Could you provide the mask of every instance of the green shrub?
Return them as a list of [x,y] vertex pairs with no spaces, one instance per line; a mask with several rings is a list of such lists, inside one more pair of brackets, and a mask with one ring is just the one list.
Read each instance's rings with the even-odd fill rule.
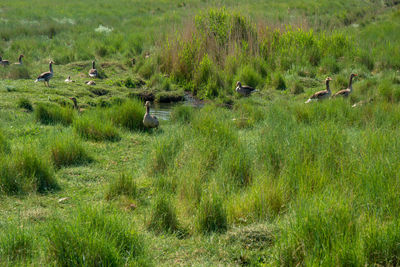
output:
[[72,220],[57,220],[50,225],[47,236],[48,240],[48,255],[50,260],[55,262],[59,266],[115,266],[130,265],[147,266],[149,263],[145,252],[142,238],[136,231],[132,230],[128,223],[115,213],[106,213],[105,209],[95,208],[83,208],[78,211],[77,218]]
[[17,104],[19,108],[21,108],[25,109],[27,111],[31,112],[33,111],[33,107],[31,101],[26,98],[19,98]]
[[50,148],[51,154],[51,158],[55,166],[58,168],[65,166],[78,165],[87,163],[92,161],[91,156],[87,152],[80,140],[73,136],[65,135],[57,138],[52,144]]
[[76,132],[82,137],[89,140],[98,141],[116,141],[120,140],[120,136],[117,130],[110,121],[106,120],[103,116],[93,113],[89,113],[91,114],[86,114],[75,120],[73,125]]
[[143,104],[140,100],[136,99],[131,99],[126,101],[119,106],[113,107],[110,112],[111,119],[116,125],[124,127],[130,130],[140,130],[144,129],[143,123],[143,119],[145,112],[145,108]]
[[129,175],[128,175],[124,173],[118,175],[115,179],[112,179],[107,189],[105,198],[108,200],[118,196],[123,195],[134,198],[137,196],[137,187],[136,183],[133,178]]
[[39,104],[35,110],[35,114],[36,120],[37,121],[43,124],[55,124],[60,123],[64,125],[69,125],[73,122],[75,115],[75,113],[73,109],[68,107],[62,107],[52,104]]
[[151,209],[151,215],[150,220],[148,224],[148,228],[158,233],[165,232],[174,232],[178,230],[178,221],[175,209],[173,203],[169,197],[163,194],[159,194],[153,202]]
[[221,232],[225,232],[227,229],[227,215],[221,199],[216,192],[212,192],[203,196],[201,200],[196,219],[197,224],[197,230],[202,233]]

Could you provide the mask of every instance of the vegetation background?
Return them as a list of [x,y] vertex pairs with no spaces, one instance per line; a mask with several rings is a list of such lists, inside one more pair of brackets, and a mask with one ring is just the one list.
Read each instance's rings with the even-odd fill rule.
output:
[[[400,11],[398,1],[304,1],[294,0],[272,1],[165,1],[159,0],[137,1],[24,1],[0,2],[0,55],[12,63],[23,53],[23,66],[0,67],[0,264],[7,266],[71,266],[222,265],[295,266],[299,265],[350,266],[380,265],[395,266],[400,264],[399,178],[400,66]],[[145,110],[141,99],[151,99],[159,102],[182,99],[186,91],[207,103],[200,109],[178,104],[173,108],[170,120],[162,122],[158,130],[144,130],[141,123]],[[304,101],[313,93],[324,88],[323,82],[327,76],[333,77],[332,91],[347,88],[349,73],[358,73],[349,99],[334,99],[305,105]],[[54,74],[49,87],[33,82],[37,75],[47,70],[49,59],[55,61]],[[238,80],[260,90],[249,98],[241,98],[233,91]],[[93,58],[97,63],[100,76],[95,87],[84,85]],[[77,97],[80,111],[73,109],[69,97]],[[69,74],[75,82],[67,84],[64,80]],[[353,108],[360,100],[367,103]]]

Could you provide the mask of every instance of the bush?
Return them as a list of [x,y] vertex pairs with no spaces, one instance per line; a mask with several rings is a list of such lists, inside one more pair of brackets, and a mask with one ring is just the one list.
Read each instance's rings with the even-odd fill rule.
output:
[[174,232],[178,230],[178,222],[176,213],[175,208],[170,198],[166,195],[160,194],[154,201],[151,210],[151,217],[148,225],[149,229],[150,229],[158,233],[165,232]]
[[143,119],[145,112],[145,108],[142,102],[136,99],[132,99],[125,101],[122,105],[115,107],[114,106],[110,112],[111,119],[116,125],[124,127],[130,130],[140,130],[144,129],[143,123]]
[[85,208],[78,211],[78,218],[68,221],[60,220],[56,221],[51,224],[47,235],[49,245],[48,247],[50,260],[55,262],[59,266],[117,266],[130,265],[147,266],[149,263],[146,258],[142,237],[135,231],[120,217],[112,213],[106,213],[104,209]]
[[55,124],[60,123],[64,125],[69,125],[73,122],[75,115],[75,113],[73,109],[68,107],[62,107],[52,104],[39,104],[36,109],[35,112],[36,121],[37,121],[43,124]]
[[117,141],[121,139],[118,132],[110,121],[105,120],[104,116],[99,115],[101,114],[89,113],[91,114],[86,114],[78,119],[74,121],[73,125],[76,132],[83,138],[95,141]]
[[123,195],[134,198],[137,196],[137,187],[136,183],[132,177],[124,173],[120,174],[116,178],[111,181],[108,187],[106,194],[106,199],[109,200],[113,198],[118,196]]
[[204,195],[201,200],[196,219],[197,223],[197,230],[202,233],[221,232],[225,232],[227,229],[227,215],[225,210],[223,206],[222,200],[217,196],[217,193],[213,192],[212,193]]
[[30,112],[34,111],[33,110],[33,107],[31,101],[25,98],[21,98],[17,100],[19,101],[18,102],[17,104],[19,108],[22,108]]
[[54,164],[58,168],[65,166],[78,165],[87,163],[92,161],[92,159],[87,152],[80,141],[80,140],[72,136],[65,135],[56,139],[51,146],[50,151],[51,149],[51,158]]

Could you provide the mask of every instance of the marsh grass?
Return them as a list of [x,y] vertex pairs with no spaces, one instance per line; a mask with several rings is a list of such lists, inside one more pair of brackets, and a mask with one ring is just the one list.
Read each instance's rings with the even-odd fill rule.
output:
[[119,106],[114,106],[110,111],[110,117],[114,124],[118,125],[133,131],[136,130],[144,130],[143,122],[143,118],[145,113],[145,108],[142,102],[137,99],[131,99],[126,101]]
[[196,219],[196,228],[199,232],[204,233],[220,232],[224,232],[228,229],[227,216],[226,211],[222,200],[220,196],[215,192],[210,192],[209,194],[204,194],[200,203]]
[[138,190],[137,185],[135,181],[132,176],[124,173],[121,173],[113,179],[111,181],[108,186],[106,190],[105,197],[108,201],[116,197],[121,196],[123,195],[128,197],[135,198],[138,196]]
[[189,106],[182,105],[178,105],[173,108],[171,112],[171,120],[177,122],[185,123],[189,123],[193,118],[194,114],[195,111],[193,107]]
[[67,166],[78,165],[89,163],[94,160],[89,154],[85,148],[83,144],[78,138],[73,135],[64,135],[59,137],[51,144],[50,149],[51,158],[56,168]]
[[149,265],[142,237],[128,225],[122,223],[120,217],[105,210],[100,208],[83,208],[78,211],[76,220],[61,221],[57,220],[50,225],[47,236],[48,240],[48,252],[49,259],[60,265],[67,266],[85,265],[86,266],[116,266],[128,263],[142,265]]
[[52,168],[47,159],[39,155],[41,155],[36,148],[27,146],[15,151],[8,155],[2,158],[0,162],[1,166],[0,171],[0,184],[1,192],[5,194],[14,194],[34,192],[43,193],[59,188]]
[[29,99],[25,98],[19,98],[17,103],[18,107],[24,109],[29,112],[32,112],[33,111],[33,107],[31,101]]
[[73,109],[68,107],[61,107],[57,105],[53,104],[47,104],[41,103],[39,104],[38,104],[35,110],[35,115],[36,121],[37,121],[43,124],[55,124],[59,123],[65,125],[71,125],[75,117],[75,113]]
[[28,229],[20,228],[19,225],[7,225],[2,231],[0,235],[0,263],[7,265],[10,264],[17,264],[17,262],[27,262],[31,258],[34,253],[34,236],[32,232]]
[[78,134],[82,137],[89,140],[98,141],[96,142],[105,141],[120,141],[120,136],[117,129],[114,127],[113,123],[106,118],[106,116],[99,111],[99,113],[91,112],[87,112],[89,113],[83,115],[74,121],[73,127]]
[[11,152],[10,151],[10,147],[8,142],[7,141],[6,137],[0,128],[0,154],[5,153]]
[[148,228],[158,233],[170,233],[175,232],[179,230],[179,223],[177,218],[176,209],[171,199],[168,195],[160,193],[153,201],[151,208],[151,213],[150,218],[148,224]]

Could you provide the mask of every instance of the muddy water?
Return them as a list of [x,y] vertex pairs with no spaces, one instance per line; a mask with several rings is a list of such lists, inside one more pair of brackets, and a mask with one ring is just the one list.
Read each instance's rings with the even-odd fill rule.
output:
[[182,105],[193,106],[191,107],[201,108],[204,104],[203,102],[196,99],[195,99],[189,95],[185,95],[185,97],[184,101],[179,102],[163,103],[153,103],[150,111],[151,115],[155,115],[158,119],[163,120],[169,120],[170,118],[170,114],[172,110],[175,106]]

